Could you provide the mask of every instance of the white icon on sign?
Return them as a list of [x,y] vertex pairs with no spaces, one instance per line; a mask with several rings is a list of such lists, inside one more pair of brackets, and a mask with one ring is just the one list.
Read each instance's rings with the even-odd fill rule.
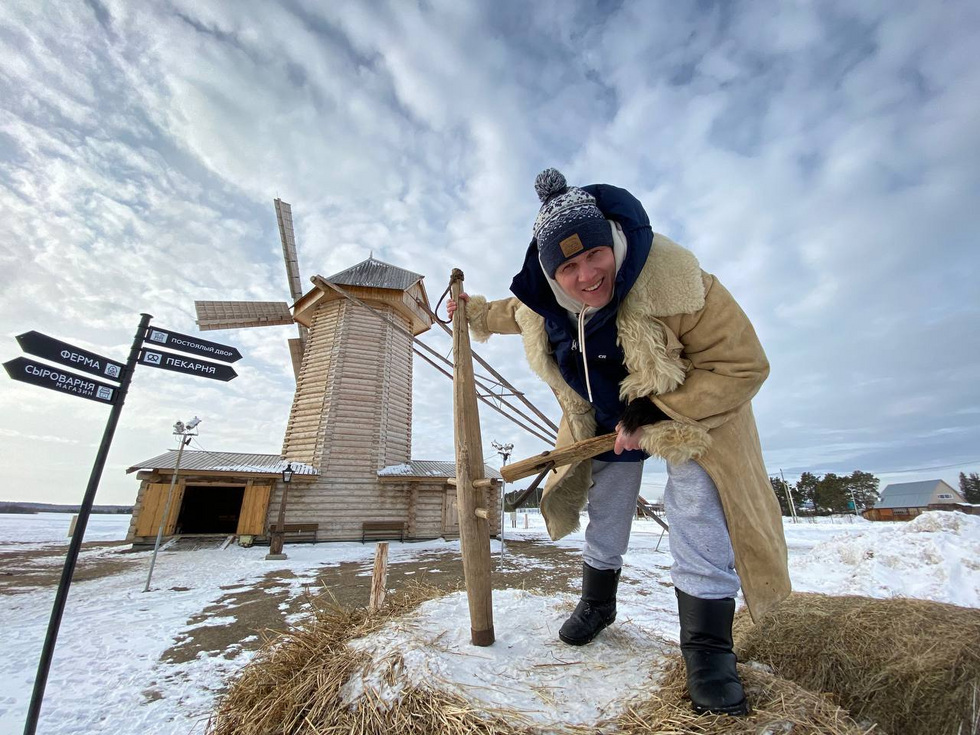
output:
[[99,387],[96,394],[97,398],[107,400],[112,400],[112,389],[105,387]]
[[151,330],[151,332],[148,339],[162,344],[165,344],[167,340],[167,334],[156,330]]
[[145,361],[147,364],[160,365],[162,360],[162,355],[159,353],[151,352],[147,351],[145,354]]
[[114,365],[107,365],[104,372],[109,377],[114,378],[118,378],[120,374],[120,370],[118,366]]

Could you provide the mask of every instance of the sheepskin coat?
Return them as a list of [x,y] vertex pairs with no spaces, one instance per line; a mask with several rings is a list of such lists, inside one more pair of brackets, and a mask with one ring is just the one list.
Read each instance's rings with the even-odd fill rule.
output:
[[[645,266],[615,316],[628,374],[619,387],[625,401],[647,396],[672,419],[641,428],[640,444],[644,451],[675,464],[694,459],[708,473],[718,488],[735,554],[744,597],[753,619],[757,620],[791,592],[780,509],[764,466],[751,400],[769,374],[769,364],[750,321],[723,285],[701,269],[694,255],[662,235],[655,235]],[[492,333],[521,334],[530,368],[552,388],[563,412],[555,448],[595,436],[596,424],[593,407],[564,381],[553,358],[543,318],[515,297],[487,303],[484,297],[472,296],[467,311],[471,335],[478,341],[486,341]],[[550,537],[556,540],[577,529],[591,483],[591,461],[566,465],[549,475],[540,505]]]

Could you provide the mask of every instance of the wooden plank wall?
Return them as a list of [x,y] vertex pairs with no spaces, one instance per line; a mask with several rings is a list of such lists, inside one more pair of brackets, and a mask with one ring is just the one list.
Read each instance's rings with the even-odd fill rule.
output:
[[144,500],[146,496],[147,488],[151,483],[146,480],[142,480],[134,504],[128,531],[126,537],[126,541],[132,541],[135,536],[135,532],[137,525],[143,506]]
[[315,465],[322,427],[330,418],[332,391],[331,383],[333,379],[341,345],[340,332],[349,306],[347,301],[334,301],[322,304],[313,317],[284,439],[283,454],[291,459]]
[[[134,505],[133,521],[131,521],[132,537],[143,537],[156,536],[163,513],[170,487],[169,481],[164,483],[143,483],[140,493],[138,510]],[[182,495],[182,481],[178,481],[177,487],[175,487],[167,522],[164,533],[169,535],[173,533],[173,529],[179,512]]]
[[260,482],[249,480],[245,490],[236,533],[261,536],[266,534],[265,522],[270,510],[268,506],[272,483],[268,481]]
[[[359,540],[361,536],[361,523],[367,520],[400,520],[406,523],[406,537],[424,539],[445,536],[444,509],[447,499],[454,502],[456,489],[442,480],[422,481],[407,481],[403,483],[378,482],[334,481],[322,477],[310,485],[293,483],[290,488],[286,516],[286,523],[319,523],[317,540],[326,541]],[[499,535],[500,493],[496,491],[485,491],[485,506],[491,510],[490,525],[491,536]],[[275,487],[269,507],[271,517],[275,520],[281,498],[280,487]],[[448,536],[458,537],[458,529],[450,529]]]

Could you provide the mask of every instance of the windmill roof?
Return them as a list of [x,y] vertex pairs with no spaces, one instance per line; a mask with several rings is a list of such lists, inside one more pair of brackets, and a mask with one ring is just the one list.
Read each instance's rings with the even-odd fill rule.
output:
[[[378,471],[378,477],[413,477],[456,478],[456,462],[444,461],[412,460],[408,462],[386,467]],[[502,477],[498,471],[488,465],[484,465],[485,474],[486,478],[502,480]]]
[[[238,474],[279,474],[290,464],[295,475],[319,475],[318,469],[310,465],[285,459],[279,455],[185,450],[181,456],[180,471],[195,470],[213,472],[226,472]],[[126,470],[128,474],[141,469],[172,469],[176,466],[177,450],[172,450],[134,465]]]
[[902,508],[925,507],[929,504],[930,500],[938,485],[942,484],[952,491],[946,483],[939,479],[933,480],[891,484],[885,487],[879,500],[874,507],[879,508]]
[[375,259],[371,256],[366,260],[331,276],[325,279],[339,285],[406,290],[422,279],[422,275],[403,269]]

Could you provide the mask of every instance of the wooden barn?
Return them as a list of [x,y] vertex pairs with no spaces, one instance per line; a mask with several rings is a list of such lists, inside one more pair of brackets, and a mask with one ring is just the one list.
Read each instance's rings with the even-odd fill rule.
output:
[[[164,536],[237,535],[263,539],[267,537],[270,497],[288,463],[278,455],[252,454],[185,450],[182,454],[180,467],[164,529]],[[130,467],[128,473],[136,472],[140,483],[128,537],[136,543],[154,543],[163,516],[178,452],[173,450]],[[291,463],[293,473],[291,492],[302,493],[316,477],[316,468],[300,463]]]
[[862,515],[869,520],[878,521],[903,521],[910,520],[929,509],[946,509],[953,510],[957,504],[964,504],[965,500],[960,492],[941,480],[924,481],[892,484],[885,487],[878,502],[870,509],[864,511]]
[[[458,535],[453,463],[411,459],[413,336],[430,329],[429,306],[422,276],[372,258],[327,278],[313,276],[313,289],[300,293],[290,205],[275,200],[293,303],[196,302],[201,330],[298,323],[301,336],[289,341],[297,384],[280,455],[184,451],[176,494],[164,531],[167,535],[215,528],[217,533],[236,533],[265,541],[278,517],[283,485],[279,474],[287,462],[296,471],[287,493],[285,527],[301,528],[305,539],[319,541],[362,540],[368,537],[419,539]],[[153,543],[177,454],[176,450],[132,466],[141,482],[129,537],[135,543]],[[487,466],[485,475],[493,480],[482,505],[488,509],[492,536],[499,533],[501,475]]]
[[[318,494],[323,492],[316,468],[303,463],[288,462],[293,471],[285,512],[285,541],[408,539],[455,538],[459,535],[453,462],[413,460],[380,469],[375,474],[377,507],[342,509],[336,524],[321,523],[323,503]],[[283,473],[288,461],[278,455],[184,450],[164,531],[164,536],[240,536],[247,542],[268,543],[270,530],[277,521]],[[162,519],[178,453],[173,450],[128,468],[127,473],[137,472],[140,484],[128,537],[136,545],[153,544]],[[502,481],[497,471],[486,466],[487,476],[498,483]],[[495,535],[498,521],[492,521],[491,530]]]

